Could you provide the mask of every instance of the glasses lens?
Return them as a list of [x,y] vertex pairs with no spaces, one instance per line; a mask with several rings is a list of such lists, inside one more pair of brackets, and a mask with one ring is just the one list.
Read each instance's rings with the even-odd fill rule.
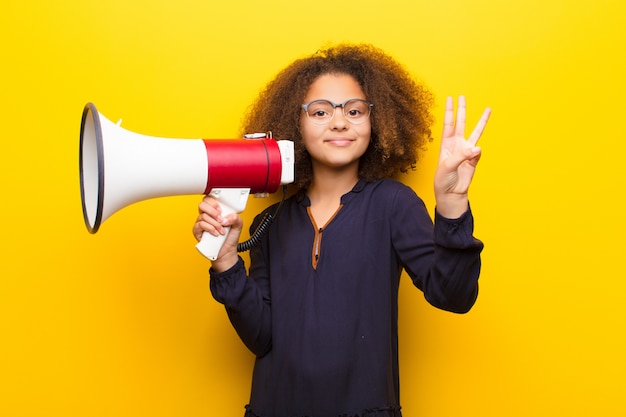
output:
[[352,123],[357,124],[363,123],[369,116],[370,112],[370,107],[368,102],[360,99],[354,99],[356,100],[351,100],[345,103],[344,108],[343,108],[345,117]]
[[329,101],[325,100],[317,100],[308,104],[307,110],[307,114],[311,121],[318,124],[324,124],[328,122],[332,119],[334,112],[334,106]]

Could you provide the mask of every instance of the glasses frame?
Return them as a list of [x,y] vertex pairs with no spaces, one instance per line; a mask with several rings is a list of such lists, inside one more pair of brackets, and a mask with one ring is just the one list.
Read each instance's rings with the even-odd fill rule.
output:
[[[301,107],[304,111],[308,118],[313,124],[320,125],[324,125],[330,123],[334,117],[337,107],[341,108],[345,119],[350,123],[355,125],[359,125],[363,123],[370,117],[374,104],[365,99],[355,98],[351,98],[341,103],[337,104],[327,99],[318,99],[302,104]],[[308,112],[308,109],[311,104],[322,101],[330,104],[333,108],[333,112],[330,118],[326,121],[320,122],[315,120],[311,118]],[[355,123],[350,117],[346,116],[345,111],[345,105],[353,101],[358,101],[366,103],[368,110],[368,114],[363,119],[363,121]]]

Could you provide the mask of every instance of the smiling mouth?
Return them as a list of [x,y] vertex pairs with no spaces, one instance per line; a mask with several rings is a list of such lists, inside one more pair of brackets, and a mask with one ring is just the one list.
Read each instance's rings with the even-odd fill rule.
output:
[[330,140],[325,143],[327,143],[332,146],[338,148],[342,148],[352,146],[350,145],[354,142],[353,140],[345,139],[337,139],[333,140]]
[[329,139],[324,141],[328,143],[341,144],[347,144],[352,142],[356,140],[355,139],[345,138],[335,138],[333,139]]

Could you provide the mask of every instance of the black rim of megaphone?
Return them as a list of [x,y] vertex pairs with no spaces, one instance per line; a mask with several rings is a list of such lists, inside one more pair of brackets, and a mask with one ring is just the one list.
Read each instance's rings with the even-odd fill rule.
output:
[[[82,207],[85,224],[90,233],[96,233],[101,223],[103,210],[104,176],[104,165],[103,148],[102,131],[97,109],[93,103],[87,103],[84,108],[81,121],[79,162],[80,172],[80,182]],[[83,148],[85,144],[85,125],[88,117],[92,117],[96,144],[98,179],[98,189],[96,215],[93,226],[90,223],[86,205],[84,170],[86,168],[93,169],[93,167],[85,167],[84,153]]]

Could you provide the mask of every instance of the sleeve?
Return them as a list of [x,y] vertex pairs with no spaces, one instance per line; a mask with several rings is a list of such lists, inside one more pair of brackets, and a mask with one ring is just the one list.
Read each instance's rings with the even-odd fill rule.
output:
[[224,305],[230,321],[242,341],[250,351],[259,357],[264,356],[271,348],[271,302],[269,286],[269,277],[261,272],[268,269],[258,263],[259,255],[263,250],[258,247],[251,249],[251,255],[253,268],[259,278],[252,278],[247,275],[244,262],[240,257],[236,264],[228,270],[218,273],[210,269],[210,289],[214,299]]
[[421,199],[412,192],[408,194],[399,193],[398,198],[405,201],[397,201],[394,205],[394,246],[404,268],[412,280],[415,286],[422,290],[427,301],[437,308],[457,313],[466,313],[472,308],[478,296],[478,282],[481,266],[480,255],[484,244],[473,236],[473,217],[470,207],[459,219],[447,219],[435,211],[434,225]]

